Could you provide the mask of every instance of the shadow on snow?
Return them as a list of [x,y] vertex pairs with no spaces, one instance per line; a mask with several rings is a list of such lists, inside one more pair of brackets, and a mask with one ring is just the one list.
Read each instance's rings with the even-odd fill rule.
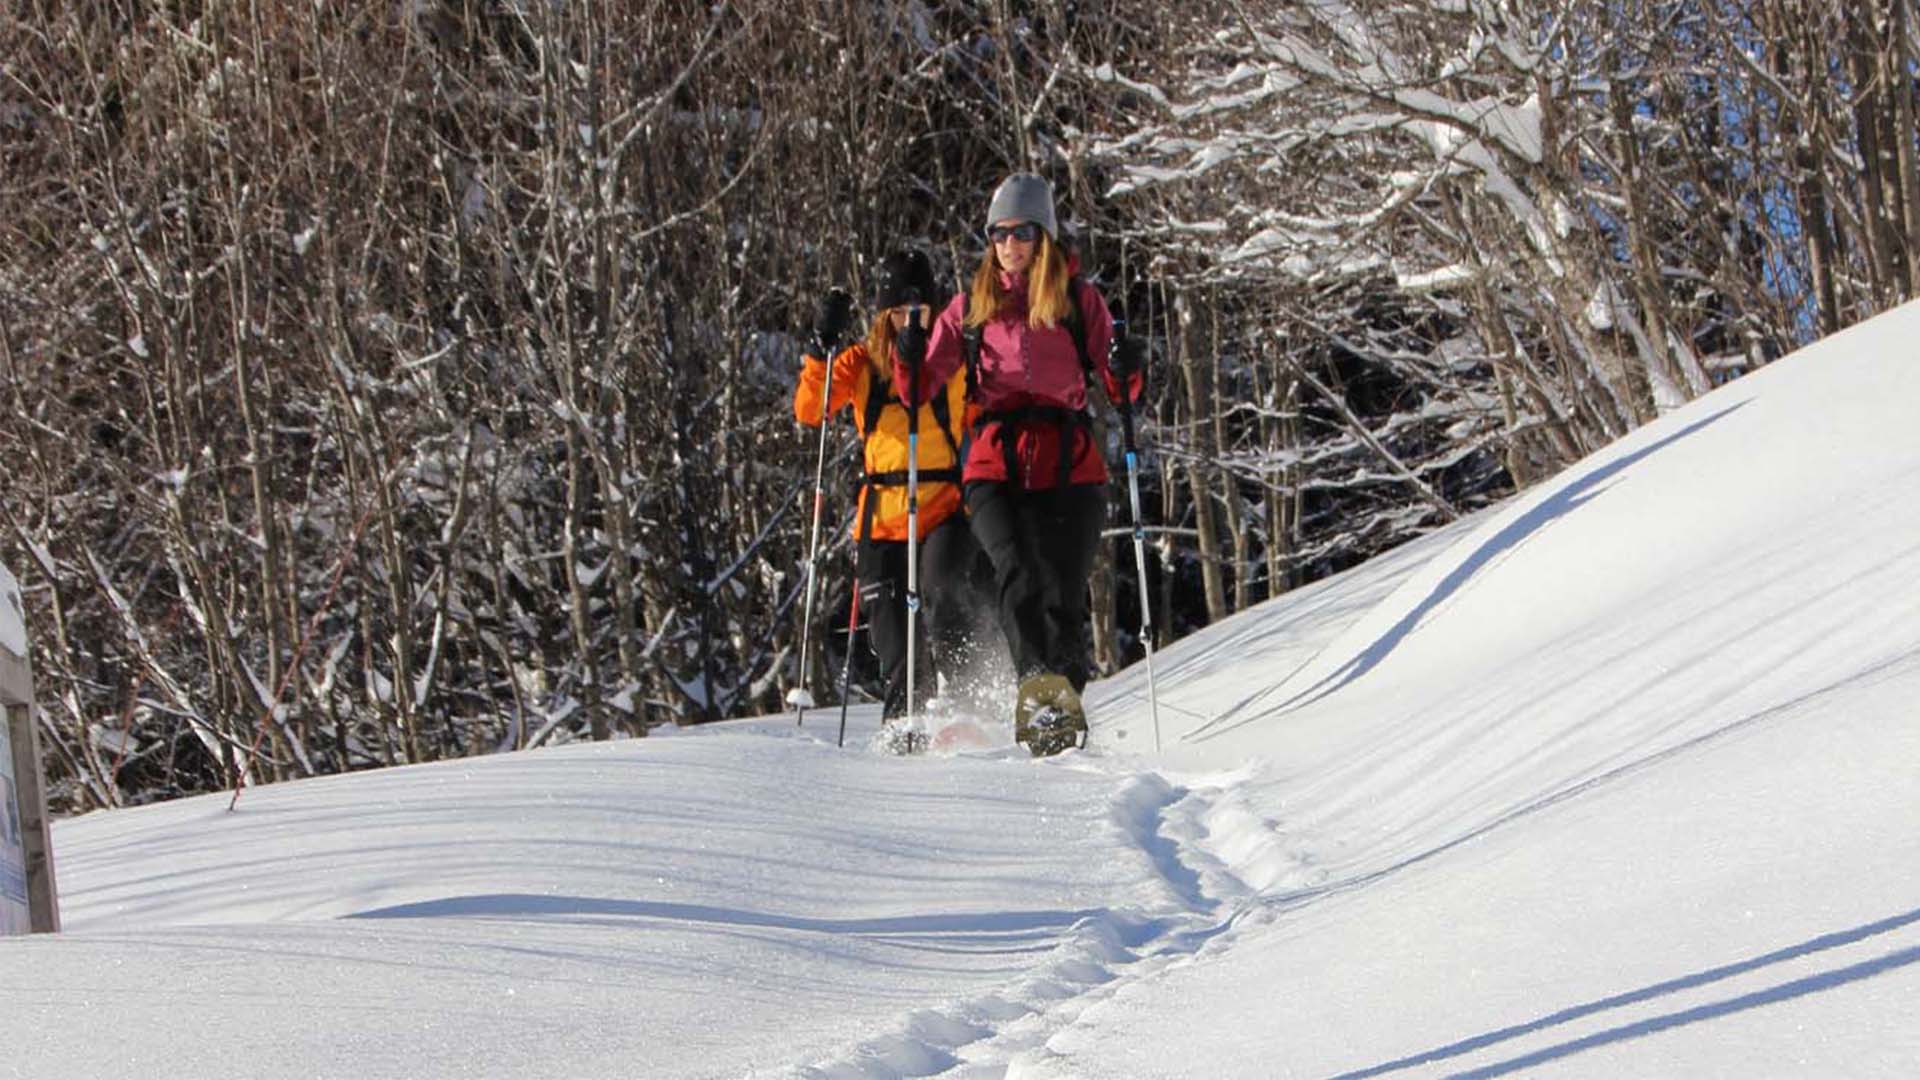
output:
[[[1906,913],[1812,939],[1751,958],[1560,1010],[1535,1020],[1479,1035],[1410,1057],[1339,1075],[1335,1080],[1362,1080],[1458,1057],[1594,1015],[1711,984],[1832,949],[1844,947],[1920,923],[1920,908]],[[1493,1077],[1521,1071],[1591,1049],[1834,989],[1919,962],[1920,946],[1912,946],[1832,970],[1791,980],[1762,990],[1621,1025],[1457,1074],[1463,1077]]]
[[822,919],[682,903],[509,893],[444,898],[374,909],[348,916],[354,919],[478,918],[538,918],[613,917],[662,920],[819,933],[881,936],[938,934],[995,935],[1021,935],[1066,930],[1085,918],[1107,916],[1105,909],[1021,911],[939,914],[851,919]]

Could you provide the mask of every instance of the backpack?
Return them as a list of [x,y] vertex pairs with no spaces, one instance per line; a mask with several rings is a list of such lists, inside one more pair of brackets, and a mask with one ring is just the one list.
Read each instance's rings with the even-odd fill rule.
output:
[[[875,431],[884,410],[890,404],[898,404],[891,391],[890,383],[883,383],[877,370],[870,363],[867,368],[868,383],[863,430],[869,434]],[[954,435],[948,394],[944,386],[928,401],[936,422],[952,449],[956,463],[963,460],[961,448]]]
[[[943,387],[929,402],[934,418],[953,452],[955,464],[945,469],[916,470],[921,482],[942,482],[956,484],[962,483],[964,454],[954,434],[947,390]],[[904,486],[909,482],[910,471],[903,469],[879,474],[865,473],[856,478],[858,486],[867,489],[859,534],[863,545],[868,540],[878,499],[874,497],[876,488]],[[890,405],[906,409],[891,393],[890,383],[883,382],[877,369],[869,363],[867,394],[862,428],[868,438],[874,433],[885,409]],[[862,555],[857,558],[856,578],[866,573],[858,564],[866,557]]]

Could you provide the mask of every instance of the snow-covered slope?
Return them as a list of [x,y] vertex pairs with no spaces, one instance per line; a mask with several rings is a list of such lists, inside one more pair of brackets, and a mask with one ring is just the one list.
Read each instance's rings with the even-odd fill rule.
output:
[[[64,822],[55,830],[68,933],[1,944],[0,1075],[547,1076],[592,1077],[1215,1077],[1437,1075],[1909,1075],[1920,1063],[1920,795],[1920,503],[1910,492],[1920,465],[1920,372],[1903,347],[1920,335],[1920,308],[1908,307],[1818,345],[1681,409],[1505,506],[1179,642],[1156,657],[1164,751],[1158,754],[1138,668],[1091,689],[1093,751],[1035,763],[1004,747],[906,761],[832,745],[832,713],[725,725],[705,731],[285,785],[226,800],[194,800]],[[854,745],[874,721],[856,709]]]
[[[1653,423],[1521,498],[1429,542],[1420,566],[1331,637],[1273,655],[1282,678],[1237,679],[1238,640],[1275,617],[1267,610],[1169,649],[1161,691],[1192,713],[1169,763],[1218,768],[1255,762],[1214,845],[1234,854],[1265,931],[1240,934],[1214,957],[1134,986],[1054,1041],[1076,1075],[1225,1075],[1271,1050],[1277,1071],[1302,1075],[1559,1067],[1592,1075],[1821,1072],[1910,1074],[1920,1066],[1920,1030],[1899,1016],[1920,1002],[1920,791],[1920,505],[1920,441],[1911,436],[1920,383],[1909,345],[1920,332],[1920,308],[1910,306],[1789,358]],[[1138,1056],[1171,1040],[1186,1047],[1175,1066],[1139,1071]],[[1132,672],[1106,689],[1123,700],[1142,683]]]

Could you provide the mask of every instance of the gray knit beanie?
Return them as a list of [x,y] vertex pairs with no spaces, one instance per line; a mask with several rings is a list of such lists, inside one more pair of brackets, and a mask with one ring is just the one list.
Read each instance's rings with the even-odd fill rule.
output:
[[1058,239],[1057,222],[1051,185],[1043,178],[1032,173],[1017,173],[1009,176],[996,190],[988,211],[986,227],[1011,219],[1032,222],[1040,226],[1051,238]]

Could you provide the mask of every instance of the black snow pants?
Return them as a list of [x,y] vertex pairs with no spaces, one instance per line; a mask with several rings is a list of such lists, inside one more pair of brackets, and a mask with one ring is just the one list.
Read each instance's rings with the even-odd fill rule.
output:
[[[918,571],[922,608],[918,621],[915,682],[916,712],[936,689],[936,671],[944,669],[951,675],[968,647],[970,573],[978,553],[963,516],[955,513],[921,538]],[[861,540],[856,563],[861,609],[868,621],[868,640],[878,660],[884,689],[882,717],[891,718],[906,714],[908,544],[904,540]],[[931,656],[927,649],[929,639],[934,647]]]
[[1090,673],[1088,585],[1106,515],[1105,485],[1078,485],[1026,491],[1008,483],[978,481],[966,484],[966,498],[973,535],[992,563],[997,590],[999,619],[1019,679],[1047,671],[1066,676],[1077,691],[1084,688]]

